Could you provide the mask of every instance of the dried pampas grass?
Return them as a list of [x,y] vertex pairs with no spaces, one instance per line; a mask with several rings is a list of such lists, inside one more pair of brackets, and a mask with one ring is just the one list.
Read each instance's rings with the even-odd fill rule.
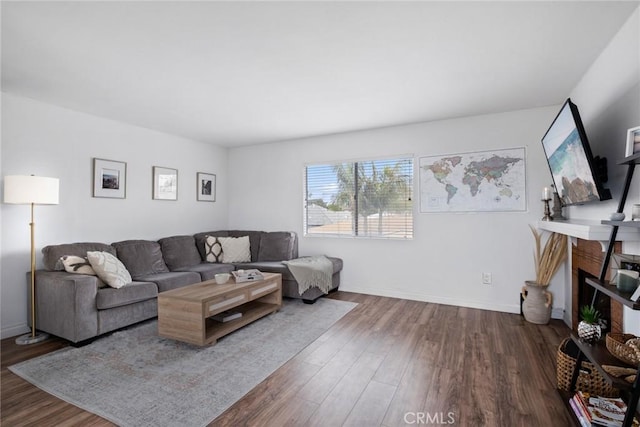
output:
[[538,232],[535,228],[530,225],[531,230],[534,236],[535,242],[535,248],[534,257],[536,276],[536,283],[547,287],[550,283],[551,279],[555,274],[567,257],[567,235],[552,232],[541,251],[541,246],[542,234]]

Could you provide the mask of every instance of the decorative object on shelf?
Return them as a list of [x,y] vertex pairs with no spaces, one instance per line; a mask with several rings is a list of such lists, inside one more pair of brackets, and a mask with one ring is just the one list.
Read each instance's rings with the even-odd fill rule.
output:
[[[612,355],[623,362],[636,367],[640,362],[640,338],[632,334],[608,333],[606,335],[606,347]],[[633,373],[638,370],[635,369]]]
[[259,270],[255,269],[250,269],[246,270],[240,269],[232,272],[236,283],[241,283],[251,281],[263,280],[264,278],[263,274]]
[[93,161],[94,174],[93,179],[93,197],[110,198],[126,198],[126,168],[127,164],[124,162],[94,158]]
[[207,173],[197,172],[197,201],[203,201],[216,202],[216,175]]
[[59,179],[55,178],[35,176],[15,176],[5,176],[4,181],[4,203],[11,204],[31,204],[30,239],[30,252],[31,256],[30,273],[30,303],[31,325],[31,333],[21,336],[16,339],[16,344],[22,345],[36,343],[45,340],[49,335],[36,331],[36,305],[35,282],[36,267],[35,248],[35,235],[34,204],[55,205],[59,204]]
[[526,320],[532,323],[540,324],[544,324],[548,323],[551,315],[552,305],[552,294],[546,290],[552,278],[566,259],[567,255],[567,239],[566,235],[552,232],[546,241],[543,250],[541,246],[542,240],[542,235],[534,228],[530,226],[535,239],[534,263],[535,265],[536,281],[526,281],[521,293],[524,300],[522,308],[523,314]]
[[178,170],[176,169],[154,166],[153,169],[153,199],[160,200],[177,200],[178,184]]
[[617,289],[623,292],[633,292],[638,288],[640,273],[640,255],[622,254],[612,254],[611,261],[611,279],[609,283],[616,284]]
[[563,216],[562,211],[563,205],[560,197],[555,189],[555,186],[552,187],[554,188],[553,195],[553,212],[551,216],[552,216],[553,220],[558,221],[562,221],[567,219],[567,218]]
[[[613,387],[599,372],[595,365],[583,359],[576,384],[577,390],[602,396],[615,397],[619,397],[619,390]],[[565,338],[560,345],[556,354],[557,364],[557,386],[559,390],[571,391],[571,381],[576,362],[578,351],[576,344],[569,338]]]
[[544,187],[542,193],[542,198],[541,200],[544,204],[544,215],[542,219],[540,220],[547,221],[553,221],[553,217],[551,215],[550,205],[551,195],[551,191],[549,187]]
[[619,270],[617,275],[616,284],[617,289],[623,292],[633,292],[637,289],[638,285],[638,281],[640,274],[638,271],[626,270]]
[[625,377],[631,375],[636,375],[637,369],[618,366],[610,365],[602,365],[602,368],[609,374],[615,377]]
[[600,323],[600,312],[594,307],[589,305],[581,306],[580,313],[581,321],[579,322],[577,331],[579,338],[589,343],[595,342],[601,338],[602,331]]
[[625,214],[621,212],[615,212],[610,214],[610,220],[613,221],[623,221],[625,217]]
[[625,155],[628,157],[632,155],[640,152],[640,126],[629,129],[627,132],[627,138]]

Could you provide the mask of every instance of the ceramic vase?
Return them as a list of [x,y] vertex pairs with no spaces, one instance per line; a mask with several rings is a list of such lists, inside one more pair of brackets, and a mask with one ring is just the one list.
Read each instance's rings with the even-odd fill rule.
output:
[[531,323],[538,324],[546,324],[550,321],[552,306],[552,294],[547,290],[547,286],[539,284],[533,281],[526,281],[522,289],[521,293],[524,300],[522,306],[522,311],[526,320]]

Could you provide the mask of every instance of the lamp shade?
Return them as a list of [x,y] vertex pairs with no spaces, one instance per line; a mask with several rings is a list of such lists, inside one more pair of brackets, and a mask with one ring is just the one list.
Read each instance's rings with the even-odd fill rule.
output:
[[59,178],[42,177],[36,176],[14,175],[4,177],[4,203],[13,204],[59,204]]

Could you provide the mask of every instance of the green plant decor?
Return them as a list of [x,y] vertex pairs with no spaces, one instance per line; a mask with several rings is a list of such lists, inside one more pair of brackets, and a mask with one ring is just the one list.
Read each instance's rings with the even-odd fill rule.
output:
[[594,307],[589,305],[583,305],[580,310],[580,315],[583,322],[590,324],[599,324],[601,316],[600,312]]

